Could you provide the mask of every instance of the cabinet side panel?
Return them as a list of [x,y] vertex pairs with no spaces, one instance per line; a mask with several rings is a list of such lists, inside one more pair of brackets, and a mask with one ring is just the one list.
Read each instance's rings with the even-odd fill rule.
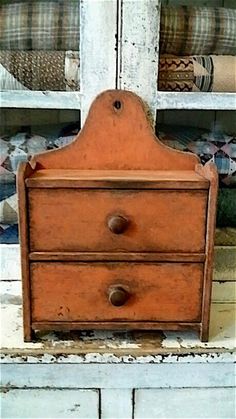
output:
[[31,309],[30,294],[29,259],[29,255],[28,257],[29,249],[28,224],[27,197],[27,193],[25,185],[25,178],[29,176],[32,172],[32,170],[28,163],[25,162],[20,164],[17,175],[17,187],[18,199],[19,221],[19,231],[21,254],[22,285],[23,289],[23,310],[24,332],[24,337],[25,341],[30,341],[32,337],[31,334]]

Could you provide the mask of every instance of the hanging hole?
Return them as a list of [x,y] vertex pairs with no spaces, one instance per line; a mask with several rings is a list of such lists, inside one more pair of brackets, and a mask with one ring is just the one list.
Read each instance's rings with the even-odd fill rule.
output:
[[121,109],[121,102],[118,100],[116,100],[113,104],[114,108],[118,110]]

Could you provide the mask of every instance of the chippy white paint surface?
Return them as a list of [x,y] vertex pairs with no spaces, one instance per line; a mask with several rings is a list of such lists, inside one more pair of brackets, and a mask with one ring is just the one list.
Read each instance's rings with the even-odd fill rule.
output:
[[11,245],[5,244],[1,244],[0,247],[0,280],[17,280],[21,279],[21,275],[20,254],[20,246],[15,244]]
[[92,100],[103,90],[112,89],[116,88],[116,73],[117,43],[116,39],[117,31],[117,7],[116,0],[111,0],[107,1],[101,0],[81,0],[81,26],[80,43],[81,65],[81,86],[82,100],[81,104],[82,118],[82,124],[85,119]]
[[[213,301],[211,313],[210,332],[210,341],[202,344],[194,332],[166,332],[160,343],[159,335],[154,333],[153,345],[150,349],[148,339],[141,341],[134,338],[127,333],[116,337],[110,332],[95,332],[91,335],[81,334],[82,338],[76,342],[77,352],[85,350],[83,342],[91,344],[86,349],[87,357],[71,358],[76,362],[109,362],[129,362],[127,350],[135,354],[135,358],[139,357],[138,362],[145,362],[144,356],[155,355],[166,349],[173,351],[193,348],[197,350],[206,348],[211,349],[233,349],[235,345],[235,332],[234,328],[235,318],[235,305],[231,303],[235,300],[235,291],[236,267],[234,263],[234,254],[232,247],[226,248],[218,247],[215,253],[216,261],[215,277],[219,280],[213,283]],[[21,288],[20,257],[18,245],[0,245],[1,255],[1,289],[2,309],[1,334],[2,347],[15,352],[19,349],[26,350],[31,350],[41,349],[41,354],[49,349],[50,353],[54,351],[62,352],[66,349],[72,354],[74,350],[73,340],[65,335],[63,343],[56,333],[45,334],[37,343],[23,343],[21,295]],[[122,358],[110,357],[118,351],[123,351]],[[225,265],[230,266],[231,271],[225,276]],[[159,362],[158,358],[152,357],[145,361]],[[62,356],[59,362],[65,362]],[[89,351],[96,354],[90,356]],[[110,353],[106,358],[105,353]],[[95,352],[99,352],[98,357]],[[56,362],[52,357],[52,362]],[[130,359],[132,363],[134,358]]]
[[133,410],[132,389],[120,389],[114,388],[116,389],[101,389],[101,413],[102,419],[109,419],[114,418],[112,419],[132,418]]
[[[2,361],[1,369],[3,392],[3,417],[49,417],[53,418],[64,417],[84,418],[89,417],[105,419],[120,418],[129,419],[133,418],[180,417],[201,417],[230,418],[235,400],[233,387],[235,382],[234,374],[235,320],[234,304],[226,302],[230,297],[234,285],[233,276],[230,281],[214,282],[214,294],[221,302],[212,304],[209,343],[201,343],[194,332],[166,332],[162,333],[152,332],[115,332],[109,331],[61,333],[49,332],[40,333],[36,343],[23,343],[21,295],[21,280],[10,280],[20,276],[19,246],[4,246],[4,259],[1,286],[2,305],[1,327]],[[217,269],[218,274],[223,265],[219,263]],[[228,252],[223,252],[224,263]]]
[[192,388],[190,389],[168,389],[164,391],[160,389],[138,390],[135,391],[134,418],[141,419],[172,418],[225,418],[229,419],[235,417],[235,392],[233,388],[218,388],[214,389],[208,388]]
[[0,106],[3,108],[9,108],[50,109],[75,109],[79,110],[81,107],[81,92],[66,92],[44,91],[14,91],[0,91]]
[[233,387],[235,383],[235,372],[232,363],[218,363],[217,366],[213,363],[164,363],[154,364],[150,363],[146,364],[112,364],[108,363],[81,364],[77,363],[63,363],[45,364],[41,363],[33,364],[11,363],[2,365],[1,371],[3,387],[12,388],[36,387],[39,388],[99,388],[103,389],[108,388],[112,389],[139,388],[172,388]]
[[24,389],[15,389],[1,394],[1,418],[43,418],[79,418],[83,419],[88,418],[94,419],[99,418],[99,394],[97,390],[84,390],[50,389],[32,389],[28,390]]
[[157,110],[170,109],[187,109],[198,110],[202,109],[207,110],[236,110],[236,93],[204,92],[162,92],[158,91],[156,98],[156,106]]
[[127,90],[131,90],[139,95],[147,105],[152,114],[152,118],[155,122],[158,64],[159,35],[160,9],[160,0],[144,0],[140,1],[132,0],[119,0],[119,25],[118,38],[119,42],[118,55],[118,87]]
[[[83,352],[86,346],[86,352],[93,352],[96,348],[98,353],[116,353],[118,350],[120,354],[127,354],[127,352],[142,356],[160,352],[166,349],[173,351],[184,349],[202,349],[206,348],[216,350],[220,348],[224,348],[230,350],[235,348],[235,304],[213,303],[211,308],[210,339],[208,343],[200,342],[196,333],[192,332],[178,332],[166,331],[161,339],[159,333],[146,334],[146,340],[138,339],[131,333],[119,333],[114,335],[112,332],[94,332],[90,335],[85,333],[78,334],[78,338],[75,342],[71,335],[65,333],[62,341],[60,338],[61,334],[53,333],[45,333],[40,335],[37,343],[23,343],[23,337],[22,316],[21,293],[21,281],[1,281],[1,344],[2,348],[16,352],[19,348],[23,350],[32,349],[32,355],[35,349],[42,349],[41,354],[49,349],[52,354],[54,350],[62,353],[67,349],[72,355],[75,348]],[[81,362],[81,357],[78,357],[77,362]],[[89,357],[86,361],[82,359],[83,362],[89,362]],[[98,362],[103,362],[101,358]],[[151,337],[151,347],[150,344],[150,335]],[[51,362],[56,361],[52,358]],[[125,361],[129,362],[128,357]],[[133,362],[133,358],[129,361]]]

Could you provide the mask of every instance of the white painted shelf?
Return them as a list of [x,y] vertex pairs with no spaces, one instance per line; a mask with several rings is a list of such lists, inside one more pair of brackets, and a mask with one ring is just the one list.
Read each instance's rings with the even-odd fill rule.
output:
[[157,110],[173,109],[192,110],[236,110],[236,93],[205,92],[163,92],[157,92],[156,105]]
[[68,109],[79,110],[81,107],[81,100],[82,94],[79,92],[66,92],[44,91],[16,91],[10,90],[12,91],[0,91],[0,104],[1,108],[15,108],[38,109]]

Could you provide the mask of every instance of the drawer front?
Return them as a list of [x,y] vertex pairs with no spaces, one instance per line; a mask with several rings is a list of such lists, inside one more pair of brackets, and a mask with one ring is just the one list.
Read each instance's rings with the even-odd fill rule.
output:
[[[203,264],[191,263],[101,263],[89,264],[85,263],[36,262],[31,264],[32,317],[34,321],[130,321],[200,321],[203,274]],[[117,301],[123,305],[117,306]]]
[[36,189],[29,190],[30,245],[31,251],[104,251],[113,252],[117,251],[142,252],[204,252],[207,197],[207,191],[178,191],[150,190],[146,191],[116,190],[109,191],[101,190],[55,189]]

